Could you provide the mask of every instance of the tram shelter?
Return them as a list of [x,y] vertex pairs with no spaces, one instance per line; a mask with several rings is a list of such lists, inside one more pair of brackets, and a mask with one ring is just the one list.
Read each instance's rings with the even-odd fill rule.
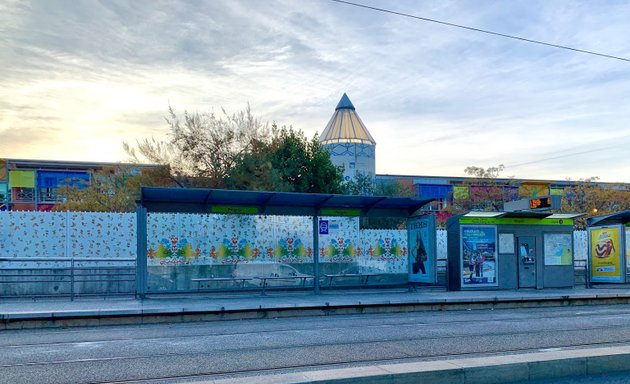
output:
[[589,281],[592,283],[628,283],[628,269],[630,266],[630,210],[594,217],[587,219],[589,244],[589,252],[588,256],[589,260]]
[[512,212],[472,212],[451,217],[447,222],[448,248],[448,286],[450,290],[509,289],[529,288],[533,289],[573,287],[574,281],[573,228],[574,220],[582,214],[553,214],[549,212],[525,211]]
[[[182,233],[187,231],[189,237],[202,239],[213,233],[216,222],[209,221],[211,216],[228,217],[266,216],[281,217],[310,217],[310,232],[312,236],[311,263],[307,274],[297,270],[291,274],[299,285],[304,286],[310,276],[314,292],[319,292],[324,277],[321,270],[319,236],[327,230],[320,217],[387,217],[408,218],[434,199],[423,199],[377,196],[358,196],[306,193],[243,191],[233,190],[143,187],[137,206],[137,293],[141,298],[147,294],[195,291],[190,281],[202,275],[208,280],[208,270],[201,267],[190,268],[191,261],[196,257],[205,257],[206,252],[195,248],[191,241],[183,241]],[[185,223],[177,234],[164,239],[155,247],[148,246],[153,240],[147,236],[157,227],[170,225],[167,220],[156,223],[152,215],[176,214],[184,217],[171,216]],[[211,278],[213,282],[240,279],[234,274],[238,268],[233,265],[222,265],[223,269]],[[170,285],[153,284],[152,279],[160,278],[164,273],[153,273],[154,270],[169,268]],[[173,255],[180,257],[175,264],[155,266],[155,260],[165,254],[171,255],[167,260],[174,259]],[[245,246],[237,250],[249,257],[257,254]],[[228,244],[230,239],[226,239],[227,249],[233,246],[235,250],[240,246],[238,239],[232,239],[234,244]],[[208,251],[218,258],[224,248],[212,249]],[[247,284],[249,277],[243,277],[237,283]],[[274,253],[274,246],[264,250],[257,250]],[[267,262],[266,268],[279,266]],[[265,227],[259,229],[264,237]],[[267,282],[263,280],[262,284],[263,290]],[[293,239],[292,247],[297,245]],[[236,222],[235,227],[242,225]]]

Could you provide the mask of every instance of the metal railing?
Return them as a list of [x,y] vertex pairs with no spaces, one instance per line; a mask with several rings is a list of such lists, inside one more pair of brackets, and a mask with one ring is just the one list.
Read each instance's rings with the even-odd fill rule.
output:
[[[86,296],[135,295],[136,267],[136,258],[75,258],[71,259],[63,258],[0,258],[0,263],[6,265],[0,268],[0,297],[16,297],[69,296],[71,300],[78,296]],[[11,264],[26,263],[41,263],[33,266],[11,266]],[[109,262],[121,265],[101,265]]]

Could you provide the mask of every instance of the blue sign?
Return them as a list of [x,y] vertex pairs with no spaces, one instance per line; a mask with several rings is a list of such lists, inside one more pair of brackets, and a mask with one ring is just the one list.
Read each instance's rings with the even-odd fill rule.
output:
[[319,234],[322,235],[328,235],[329,233],[329,224],[328,220],[320,220],[319,223]]

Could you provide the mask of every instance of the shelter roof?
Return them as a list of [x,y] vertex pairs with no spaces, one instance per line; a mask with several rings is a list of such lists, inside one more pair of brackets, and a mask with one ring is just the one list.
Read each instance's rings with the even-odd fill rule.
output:
[[373,216],[408,217],[434,199],[423,199],[377,196],[358,196],[327,194],[280,192],[239,191],[235,190],[143,187],[141,191],[141,198],[139,202],[149,212],[225,213],[275,215],[330,216],[358,215]]
[[375,141],[357,114],[353,105],[348,96],[344,93],[336,108],[334,113],[320,137],[320,142],[324,144],[349,143],[357,143],[375,145]]
[[621,224],[626,224],[630,222],[630,210],[625,210],[627,211],[623,211],[611,214],[598,216],[590,218],[587,221],[588,226],[599,226]]

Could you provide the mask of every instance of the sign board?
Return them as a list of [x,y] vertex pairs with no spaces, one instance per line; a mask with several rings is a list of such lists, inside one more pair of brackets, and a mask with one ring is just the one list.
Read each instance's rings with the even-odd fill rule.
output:
[[329,233],[329,221],[327,220],[320,220],[319,223],[319,234],[322,235],[328,235]]
[[409,281],[434,284],[437,282],[436,233],[435,215],[424,215],[408,219],[407,224],[409,259]]
[[211,207],[211,213],[220,214],[258,214],[259,211],[257,207],[247,206],[240,206],[220,205],[216,205]]
[[543,219],[533,218],[496,218],[474,217],[464,217],[459,218],[459,224],[499,225],[560,225],[573,226],[574,222],[573,219],[551,219],[547,218]]
[[497,227],[486,225],[466,225],[460,227],[460,246],[461,268],[460,275],[462,287],[471,287],[498,286],[497,249]]
[[504,211],[508,212],[515,211],[540,211],[552,209],[560,209],[562,196],[553,194],[549,196],[545,196],[530,198],[522,199],[506,202],[504,204]]
[[552,197],[541,197],[543,198],[538,198],[530,199],[529,202],[529,208],[533,210],[536,209],[548,209],[552,207],[551,198]]
[[361,212],[361,210],[359,209],[343,208],[322,208],[320,211],[320,215],[323,216],[360,216]]
[[625,272],[624,259],[622,252],[623,243],[622,242],[623,226],[619,225],[618,226],[602,227],[593,227],[588,229],[589,233],[589,249],[590,271],[591,282],[621,283],[625,282]]

